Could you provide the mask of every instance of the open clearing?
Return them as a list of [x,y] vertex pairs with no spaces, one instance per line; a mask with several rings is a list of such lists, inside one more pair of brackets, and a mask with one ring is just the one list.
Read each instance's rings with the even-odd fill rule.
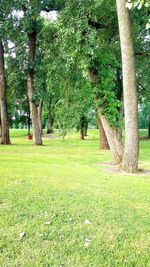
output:
[[[25,135],[25,130],[12,130],[11,133],[13,146],[0,146],[0,193],[1,197],[0,201],[1,207],[1,261],[0,266],[17,266],[26,267],[39,266],[90,267],[99,267],[103,266],[112,267],[134,266],[139,267],[150,266],[150,176],[125,175],[121,174],[106,172],[106,166],[97,163],[111,161],[111,155],[109,151],[100,151],[98,148],[98,132],[95,130],[91,130],[87,141],[82,141],[78,140],[78,134],[71,135],[64,141],[57,139],[44,140],[44,147],[39,147],[33,146],[31,141],[28,141]],[[150,141],[146,140],[142,140],[140,154],[140,167],[147,170],[150,169]]]

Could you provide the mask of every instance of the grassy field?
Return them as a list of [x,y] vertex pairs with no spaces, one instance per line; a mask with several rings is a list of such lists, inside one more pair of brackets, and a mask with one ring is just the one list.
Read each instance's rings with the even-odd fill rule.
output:
[[[58,139],[44,140],[44,146],[36,147],[32,145],[32,141],[28,141],[24,130],[12,130],[12,146],[0,146],[0,178],[1,230],[0,234],[1,240],[1,257],[0,266],[7,267],[15,266],[28,267],[44,266],[65,267],[132,267],[150,267],[150,176],[116,174],[106,170],[109,167],[99,163],[111,160],[110,151],[100,151],[97,131],[91,131],[87,141],[80,141],[77,134],[70,135],[65,141]],[[150,170],[150,141],[144,139],[141,143],[140,158],[140,167]]]

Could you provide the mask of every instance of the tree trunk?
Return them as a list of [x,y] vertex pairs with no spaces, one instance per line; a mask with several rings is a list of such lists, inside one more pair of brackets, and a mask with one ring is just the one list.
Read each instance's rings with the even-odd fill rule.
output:
[[10,144],[9,129],[8,115],[7,108],[7,104],[6,87],[6,81],[5,72],[4,55],[4,49],[2,39],[0,39],[0,99],[1,117],[1,126],[2,134],[1,132],[2,137],[1,140],[1,144]]
[[48,113],[47,128],[47,134],[50,134],[54,132],[53,129],[54,120],[51,112],[51,108],[49,105],[48,110],[49,110]]
[[84,129],[84,136],[88,136],[87,131],[88,133],[88,121],[86,117],[86,119]]
[[106,134],[110,149],[112,153],[113,159],[114,164],[120,164],[122,162],[124,149],[123,147],[123,143],[121,141],[119,137],[118,129],[112,127],[106,119],[104,115],[101,114],[101,110],[99,108],[99,113],[100,119],[101,121]]
[[86,130],[82,127],[80,130],[80,139],[83,140],[84,140],[85,135],[84,134],[84,130]]
[[148,139],[150,139],[150,116],[149,114],[148,121]]
[[27,118],[27,122],[28,132],[28,136],[32,135],[31,134],[30,130],[31,122],[30,114],[30,110],[29,110]]
[[123,161],[122,166],[123,170],[130,173],[134,173],[138,172],[139,145],[138,117],[138,112],[137,89],[136,82],[135,59],[134,54],[133,41],[131,27],[131,23],[129,15],[129,11],[126,7],[126,0],[116,0],[119,26],[120,37],[121,47],[122,59],[123,81],[124,104],[125,122],[125,145]]
[[[41,132],[39,125],[38,116],[38,112],[35,99],[34,98],[34,89],[33,85],[34,81],[34,69],[33,67],[29,67],[27,81],[27,85],[29,101],[30,107],[32,124],[34,140],[35,145],[42,145],[42,141]],[[29,49],[29,61],[32,65],[35,60],[36,41],[36,30],[32,29],[32,33],[28,33]]]
[[[119,164],[122,162],[123,154],[123,145],[121,141],[119,139],[118,130],[112,127],[106,119],[104,115],[102,115],[101,110],[98,106],[98,111],[102,125],[104,129],[108,142],[113,158],[114,165],[115,164]],[[89,81],[92,83],[98,82],[97,80],[97,76],[95,73],[94,74],[90,68],[88,70]],[[97,106],[97,100],[95,96],[95,101]]]
[[109,150],[110,149],[109,146],[105,132],[99,115],[98,113],[98,126],[100,138],[100,149],[103,150]]
[[41,137],[43,133],[42,120],[42,116],[43,104],[43,100],[41,99],[39,104],[38,111],[38,122],[40,130],[41,135]]
[[80,139],[83,140],[84,140],[85,134],[85,123],[86,119],[83,115],[80,120]]
[[[2,133],[1,124],[1,115],[0,117],[0,139],[2,137]],[[1,141],[0,140],[0,142],[1,142]]]

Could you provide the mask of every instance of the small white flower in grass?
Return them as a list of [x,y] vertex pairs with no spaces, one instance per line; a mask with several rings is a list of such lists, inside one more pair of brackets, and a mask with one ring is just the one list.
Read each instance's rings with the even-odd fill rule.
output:
[[92,240],[88,238],[86,238],[85,241],[90,243]]
[[84,224],[89,225],[93,224],[92,223],[90,220],[86,219],[84,223]]
[[45,225],[50,225],[51,223],[52,222],[48,221],[43,224]]
[[23,239],[25,237],[26,233],[24,232],[23,232],[19,234],[20,239]]
[[90,244],[92,240],[87,238],[85,240],[84,247],[87,248]]
[[40,234],[39,237],[43,237],[43,234]]

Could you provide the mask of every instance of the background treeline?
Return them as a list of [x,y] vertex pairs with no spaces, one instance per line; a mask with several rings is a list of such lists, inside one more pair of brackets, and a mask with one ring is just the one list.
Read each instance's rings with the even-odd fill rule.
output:
[[[95,1],[87,0],[79,1],[67,0],[47,1],[33,0],[27,1],[21,0],[15,1],[1,1],[0,12],[0,67],[1,117],[1,133],[2,143],[10,143],[9,132],[9,127],[20,128],[27,127],[30,135],[31,120],[35,144],[41,145],[43,128],[47,128],[47,133],[52,133],[55,127],[63,137],[72,129],[80,130],[82,140],[87,133],[88,125],[98,127],[101,134],[101,148],[111,149],[114,145],[108,136],[112,135],[112,140],[118,139],[117,145],[122,155],[122,144],[119,144],[124,126],[123,79],[117,10],[115,1]],[[134,1],[129,3],[134,48],[135,54],[139,117],[139,128],[148,129],[148,135],[150,139],[150,52],[149,48],[150,42],[149,16],[150,12],[148,1]],[[128,16],[129,10],[125,8],[126,2],[122,0],[122,7]],[[107,128],[109,132],[107,136],[106,132]]]

